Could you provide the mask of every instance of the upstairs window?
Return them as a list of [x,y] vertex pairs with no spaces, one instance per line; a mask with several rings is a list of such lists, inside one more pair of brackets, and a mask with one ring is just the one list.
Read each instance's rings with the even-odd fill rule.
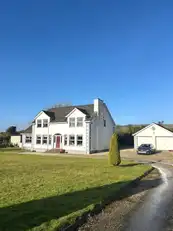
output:
[[43,127],[48,127],[48,119],[44,119],[43,122]]
[[42,121],[41,120],[37,120],[37,127],[42,127]]
[[76,118],[73,117],[69,118],[69,127],[75,127],[75,119]]
[[83,136],[81,135],[77,135],[77,146],[82,146],[83,144]]
[[78,117],[77,120],[77,127],[82,127],[83,125],[83,117]]
[[67,145],[67,135],[64,135],[64,145]]
[[36,144],[41,144],[41,137],[42,136],[38,135],[36,137]]
[[27,134],[25,138],[25,143],[31,143],[32,141],[32,137],[31,136],[27,136]]
[[106,127],[106,120],[104,120],[104,127]]
[[43,135],[42,144],[47,144],[47,139],[48,139],[47,135]]
[[75,144],[75,136],[74,135],[70,135],[69,138],[69,144],[70,146],[74,146]]

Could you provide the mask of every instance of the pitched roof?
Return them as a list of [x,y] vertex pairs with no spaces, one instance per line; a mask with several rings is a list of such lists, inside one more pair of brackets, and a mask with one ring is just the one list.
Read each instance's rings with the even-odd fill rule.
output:
[[22,133],[32,133],[32,126],[31,124],[28,128],[21,132]]
[[162,124],[154,123],[155,122],[152,123],[140,130],[133,134],[133,136],[134,136],[146,129],[153,125],[156,125],[172,133],[173,133],[172,131]]
[[158,124],[157,122],[157,125],[173,133],[173,131],[168,127],[163,124]]
[[[51,119],[51,122],[66,122],[67,120],[66,115],[68,115],[72,110],[76,108],[85,114],[86,114],[86,119],[89,120],[91,119],[94,114],[94,104],[88,104],[88,105],[70,106],[61,107],[53,108],[47,110],[43,110],[44,113],[48,115]],[[20,133],[32,133],[32,125],[25,130]]]
[[66,122],[67,120],[66,115],[68,115],[72,110],[76,108],[78,109],[85,114],[87,119],[91,119],[94,113],[94,106],[93,104],[89,104],[87,105],[71,106],[60,107],[54,108],[49,109],[45,111],[44,109],[44,111],[51,119],[52,122]]

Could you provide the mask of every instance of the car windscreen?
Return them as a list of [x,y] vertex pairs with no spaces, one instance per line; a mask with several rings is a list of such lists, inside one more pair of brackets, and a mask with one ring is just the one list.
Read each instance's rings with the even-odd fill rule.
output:
[[143,144],[139,147],[150,147],[150,145],[148,144]]

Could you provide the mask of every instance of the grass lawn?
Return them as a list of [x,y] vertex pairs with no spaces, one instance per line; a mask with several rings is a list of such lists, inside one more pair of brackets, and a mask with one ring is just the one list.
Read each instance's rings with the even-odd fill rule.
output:
[[46,156],[22,155],[11,153],[0,153],[0,231],[24,231],[28,230],[37,231],[51,231],[56,229],[66,222],[72,223],[78,215],[93,208],[94,204],[100,203],[105,198],[111,195],[123,185],[140,175],[151,167],[145,165],[140,165],[130,166],[128,162],[122,162],[123,167],[112,167],[108,166],[106,159],[97,159],[88,157],[84,158],[74,157],[66,157]]
[[23,151],[21,148],[17,147],[8,147],[6,148],[0,148],[0,152],[19,152]]

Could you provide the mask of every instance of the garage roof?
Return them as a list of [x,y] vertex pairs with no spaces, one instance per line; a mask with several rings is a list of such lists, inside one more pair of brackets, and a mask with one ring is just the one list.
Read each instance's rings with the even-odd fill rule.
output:
[[151,122],[151,124],[147,126],[135,133],[132,135],[134,136],[146,129],[153,125],[156,125],[168,131],[173,134],[173,132],[167,128],[162,125],[158,124],[153,122],[152,124]]

